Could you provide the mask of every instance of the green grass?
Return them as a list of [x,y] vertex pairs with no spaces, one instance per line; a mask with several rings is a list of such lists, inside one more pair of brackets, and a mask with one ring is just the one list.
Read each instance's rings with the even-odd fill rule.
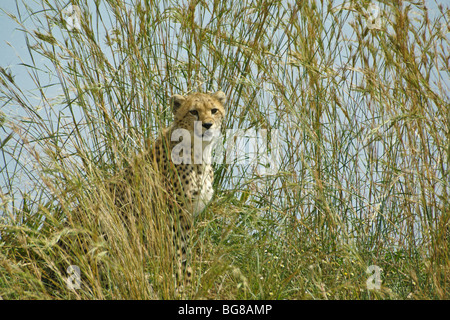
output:
[[[196,220],[193,241],[194,280],[185,298],[234,299],[450,299],[450,241],[449,176],[450,144],[448,7],[431,11],[416,1],[378,3],[381,24],[371,24],[369,1],[325,2],[258,1],[247,4],[242,1],[126,1],[72,1],[81,8],[81,29],[69,31],[62,11],[67,2],[56,0],[39,0],[40,10],[19,6],[21,11],[9,16],[26,39],[29,52],[22,65],[34,87],[25,91],[5,65],[0,70],[0,104],[4,110],[17,109],[16,114],[1,110],[1,156],[3,160],[0,211],[0,296],[4,299],[177,299],[168,219],[160,187],[144,163],[139,163],[140,177],[131,185],[143,195],[134,209],[141,213],[128,233],[103,183],[120,177],[120,169],[130,163],[147,138],[151,139],[172,120],[167,98],[176,93],[223,90],[228,96],[226,128],[278,130],[280,141],[280,169],[275,175],[260,175],[252,165],[216,164],[215,197],[205,212]],[[68,265],[77,265],[81,271],[81,289],[71,291],[66,284]],[[367,268],[373,264],[381,268],[381,288],[369,291]]]

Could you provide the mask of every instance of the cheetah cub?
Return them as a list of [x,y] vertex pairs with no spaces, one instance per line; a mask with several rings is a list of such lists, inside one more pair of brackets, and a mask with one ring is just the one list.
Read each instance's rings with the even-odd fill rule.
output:
[[158,139],[154,143],[148,142],[148,154],[149,160],[156,164],[157,169],[163,178],[165,187],[169,194],[173,196],[172,201],[167,201],[170,212],[174,214],[172,227],[174,244],[177,256],[177,276],[187,283],[191,281],[192,271],[187,261],[188,243],[194,218],[202,212],[213,196],[213,170],[211,164],[211,151],[214,139],[220,132],[225,113],[226,95],[221,91],[212,94],[198,93],[192,93],[186,96],[174,95],[170,101],[174,119],[170,127],[164,129]]

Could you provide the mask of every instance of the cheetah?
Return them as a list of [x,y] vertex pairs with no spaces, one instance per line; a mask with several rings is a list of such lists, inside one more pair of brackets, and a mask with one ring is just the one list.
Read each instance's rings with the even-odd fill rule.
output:
[[[195,218],[201,213],[212,199],[214,174],[211,164],[211,154],[213,142],[220,132],[225,114],[226,94],[221,91],[214,93],[192,93],[186,96],[180,95],[171,96],[170,104],[174,118],[173,123],[167,128],[163,129],[156,141],[147,140],[144,154],[138,156],[146,162],[152,163],[157,175],[161,177],[166,193],[170,195],[167,200],[168,211],[174,215],[172,228],[173,242],[176,254],[177,266],[177,277],[188,284],[191,282],[192,270],[188,262],[187,255],[191,229]],[[122,207],[131,201],[129,196],[123,194],[131,190],[122,186],[119,190],[117,185],[110,189],[117,198],[117,205]],[[126,172],[128,176],[125,180],[130,180],[134,174],[132,168],[128,168]]]

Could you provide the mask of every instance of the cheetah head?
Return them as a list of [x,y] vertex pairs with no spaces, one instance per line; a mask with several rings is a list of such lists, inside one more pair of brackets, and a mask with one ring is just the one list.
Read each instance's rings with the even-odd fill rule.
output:
[[201,138],[204,142],[211,141],[213,136],[217,136],[220,132],[223,120],[225,116],[225,109],[226,97],[223,91],[217,91],[219,92],[209,94],[201,93],[193,93],[186,96],[178,95],[172,96],[171,101],[172,110],[174,115],[174,128],[188,130],[191,134],[192,138]]

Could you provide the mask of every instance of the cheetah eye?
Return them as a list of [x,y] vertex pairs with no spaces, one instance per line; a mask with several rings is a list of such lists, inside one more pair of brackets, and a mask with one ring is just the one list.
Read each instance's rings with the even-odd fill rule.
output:
[[213,108],[212,110],[211,108],[211,114],[213,114],[217,113],[218,109],[217,108]]
[[189,111],[192,115],[197,116],[198,116],[198,111],[196,110],[191,110]]

